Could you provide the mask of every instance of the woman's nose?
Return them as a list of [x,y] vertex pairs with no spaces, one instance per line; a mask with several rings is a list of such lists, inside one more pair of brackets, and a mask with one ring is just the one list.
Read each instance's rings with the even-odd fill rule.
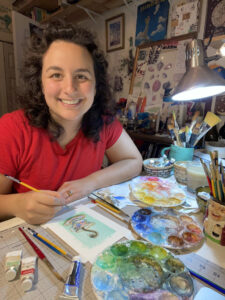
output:
[[73,94],[76,90],[77,92],[77,85],[76,80],[73,79],[75,78],[70,77],[68,78],[66,78],[64,82],[64,92],[66,92],[68,94]]

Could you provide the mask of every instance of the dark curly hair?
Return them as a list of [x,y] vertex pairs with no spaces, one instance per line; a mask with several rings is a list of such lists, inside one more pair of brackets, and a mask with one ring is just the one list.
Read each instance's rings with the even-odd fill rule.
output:
[[29,46],[26,53],[21,75],[24,82],[23,88],[20,92],[18,99],[21,107],[25,112],[25,114],[29,121],[30,125],[40,128],[48,129],[53,139],[56,139],[65,131],[51,116],[42,91],[41,75],[42,71],[42,61],[43,57],[53,41],[58,40],[69,41],[84,47],[88,50],[93,60],[96,80],[96,93],[93,104],[83,117],[81,127],[84,134],[87,138],[91,139],[96,143],[100,138],[99,134],[103,126],[104,122],[108,124],[112,122],[115,116],[116,111],[111,88],[108,81],[108,76],[107,72],[108,64],[102,51],[100,51],[95,41],[93,34],[82,28],[58,20],[50,23],[46,24],[41,34],[37,33],[31,36]]

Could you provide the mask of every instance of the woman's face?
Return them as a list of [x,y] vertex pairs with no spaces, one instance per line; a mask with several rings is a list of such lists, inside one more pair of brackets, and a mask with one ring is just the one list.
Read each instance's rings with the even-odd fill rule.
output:
[[93,104],[95,93],[95,83],[96,85],[94,70],[93,60],[87,49],[74,43],[59,40],[53,42],[43,57],[42,76],[42,87],[46,102],[49,108],[50,114],[57,122],[63,126],[67,121],[71,121],[75,126],[80,124],[83,116]]

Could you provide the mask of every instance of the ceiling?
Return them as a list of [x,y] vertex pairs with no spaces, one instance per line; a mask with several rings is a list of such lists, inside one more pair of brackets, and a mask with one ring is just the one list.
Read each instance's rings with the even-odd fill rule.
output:
[[109,10],[120,7],[124,5],[128,5],[133,0],[78,0],[75,4],[67,5],[59,7],[58,4],[58,0],[48,0],[50,1],[42,0],[15,0],[13,3],[13,8],[19,12],[30,17],[30,13],[33,7],[38,7],[47,10],[51,14],[50,17],[53,18],[62,18],[70,22],[77,23],[82,21],[86,19],[90,16],[94,18],[99,15],[100,15]]

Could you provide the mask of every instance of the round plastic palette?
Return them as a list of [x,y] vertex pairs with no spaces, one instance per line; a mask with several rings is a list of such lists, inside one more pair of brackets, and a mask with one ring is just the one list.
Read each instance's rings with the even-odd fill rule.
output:
[[131,219],[131,226],[134,231],[145,240],[149,241],[153,244],[165,247],[171,249],[185,249],[197,247],[203,242],[204,235],[202,230],[199,224],[193,220],[190,216],[167,210],[162,211],[158,211],[153,208],[142,208],[134,213]]
[[175,300],[187,300],[193,298],[194,289],[192,279],[186,267],[180,260],[176,258],[167,250],[158,246],[152,246],[149,242],[132,240],[131,241],[121,242],[113,245],[102,252],[97,258],[91,270],[91,280],[93,288],[98,299],[111,300],[144,300],[164,300],[168,299]]
[[136,178],[132,180],[130,187],[131,191],[130,196],[132,201],[136,204],[141,207],[155,206],[162,207],[174,207],[182,204],[186,200],[186,195],[183,190],[176,185],[176,183],[172,182],[167,179],[163,179],[158,177],[142,176]]

